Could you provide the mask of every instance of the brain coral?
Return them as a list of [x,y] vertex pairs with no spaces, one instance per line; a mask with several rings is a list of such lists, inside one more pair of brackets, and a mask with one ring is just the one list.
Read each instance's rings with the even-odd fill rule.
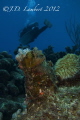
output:
[[80,72],[80,56],[73,54],[69,54],[65,55],[62,59],[61,57],[56,63],[55,66],[55,71],[56,75],[60,77],[61,79],[61,80],[74,77],[76,74]]

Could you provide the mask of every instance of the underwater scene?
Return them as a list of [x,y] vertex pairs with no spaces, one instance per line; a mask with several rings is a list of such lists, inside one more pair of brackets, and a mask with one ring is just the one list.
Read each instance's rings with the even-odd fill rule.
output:
[[80,0],[0,0],[0,120],[80,120]]

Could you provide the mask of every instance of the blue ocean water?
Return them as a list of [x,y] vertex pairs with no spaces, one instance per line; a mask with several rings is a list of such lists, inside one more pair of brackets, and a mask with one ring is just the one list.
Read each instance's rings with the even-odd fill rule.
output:
[[[78,23],[80,24],[80,0],[13,0],[0,0],[0,52],[3,51],[7,51],[13,54],[13,51],[18,47],[20,43],[19,40],[19,31],[25,27],[27,23],[38,22],[39,24],[39,28],[41,28],[44,24],[44,20],[46,19],[50,21],[52,23],[53,27],[51,28],[49,28],[38,36],[36,40],[32,43],[30,43],[31,48],[32,47],[36,47],[35,46],[42,50],[46,48],[50,45],[54,47],[54,51],[56,52],[61,51],[65,51],[65,47],[68,46],[72,46],[74,45],[69,36],[67,33],[65,26],[65,22],[69,22],[71,20],[74,24],[74,20]],[[37,10],[32,12],[29,10],[30,11],[26,11],[26,6],[28,6],[28,8],[32,8],[34,9],[36,5],[38,10],[41,8],[43,9],[41,11],[37,11]],[[55,9],[52,9],[53,8]]]

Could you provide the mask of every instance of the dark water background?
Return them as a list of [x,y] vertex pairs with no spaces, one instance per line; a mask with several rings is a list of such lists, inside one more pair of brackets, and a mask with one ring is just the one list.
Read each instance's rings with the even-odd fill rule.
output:
[[[53,25],[53,27],[48,29],[41,34],[33,43],[30,43],[30,46],[33,47],[37,46],[40,50],[47,48],[49,44],[50,45],[54,46],[54,50],[55,52],[60,51],[64,51],[66,46],[70,46],[74,45],[70,38],[69,37],[66,31],[65,24],[65,22],[69,22],[71,18],[73,24],[74,20],[80,24],[80,0],[32,0],[35,1],[36,5],[39,4],[40,4],[38,8],[44,7],[42,11],[38,12],[38,11],[33,14],[35,15],[28,15],[28,12],[23,10],[27,5],[29,1],[27,0],[0,0],[0,52],[3,51],[9,51],[12,55],[15,48],[16,49],[19,44],[20,44],[18,40],[19,38],[19,31],[23,28],[24,28],[26,23],[29,19],[30,22],[35,22],[35,21],[39,22],[39,27],[41,27],[44,25],[43,23],[45,19],[48,19]],[[4,11],[3,8],[6,6],[10,8],[10,6],[18,6],[20,7],[20,11],[13,11],[15,10],[8,12]],[[60,6],[59,11],[43,11],[48,7],[55,6]]]

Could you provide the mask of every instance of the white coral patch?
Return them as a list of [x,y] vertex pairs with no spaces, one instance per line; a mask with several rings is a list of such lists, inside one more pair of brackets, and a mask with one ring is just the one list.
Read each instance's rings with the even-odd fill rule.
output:
[[18,50],[18,54],[15,56],[17,57],[15,57],[18,62],[22,61],[22,60],[26,55],[27,53],[31,51],[29,48],[23,49],[19,48]]

